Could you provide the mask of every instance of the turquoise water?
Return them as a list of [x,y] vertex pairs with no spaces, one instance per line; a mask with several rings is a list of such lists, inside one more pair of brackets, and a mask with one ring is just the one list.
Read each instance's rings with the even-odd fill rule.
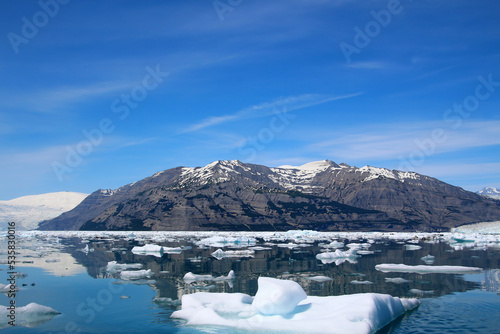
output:
[[[16,305],[23,306],[32,302],[51,307],[62,313],[43,323],[36,322],[28,326],[5,327],[1,331],[9,333],[202,333],[208,329],[185,327],[182,322],[172,320],[169,315],[179,307],[179,299],[183,294],[201,291],[216,292],[240,292],[255,295],[258,276],[265,276],[296,280],[309,295],[326,296],[370,292],[385,293],[400,297],[418,297],[422,302],[421,306],[385,328],[380,333],[500,333],[500,248],[454,248],[446,242],[433,243],[419,242],[420,250],[407,250],[402,242],[391,240],[375,240],[368,249],[375,253],[364,255],[351,262],[337,263],[322,263],[315,255],[324,251],[319,240],[297,246],[289,245],[290,241],[270,242],[257,238],[257,243],[227,245],[223,250],[245,250],[252,246],[262,246],[267,249],[256,250],[252,257],[240,257],[217,259],[209,254],[222,247],[199,246],[196,238],[178,238],[154,243],[169,247],[184,247],[181,253],[160,256],[138,255],[131,253],[132,247],[142,243],[132,238],[66,238],[44,237],[18,239],[20,262],[15,270],[25,273],[26,277],[17,279],[17,285],[23,288],[16,295]],[[445,274],[383,273],[374,269],[376,264],[385,263],[424,264],[420,258],[428,254],[435,256],[434,265],[454,265],[479,267],[484,269],[483,273],[471,275]],[[154,273],[150,278],[132,281],[122,281],[119,274],[106,272],[106,264],[111,261],[122,263],[139,263]],[[218,276],[226,275],[232,269],[237,274],[234,281],[213,282],[209,281],[185,282],[182,278],[188,272]],[[0,265],[0,283],[7,283],[7,265]],[[330,277],[332,281],[316,282],[306,278],[318,275]],[[409,282],[400,284],[387,282],[386,278],[403,278]],[[346,244],[350,242],[362,243],[368,240],[336,238]],[[210,332],[231,333],[231,329],[211,328]],[[0,305],[7,305],[9,298],[4,293],[0,297]],[[353,284],[352,281],[369,281],[374,284]],[[87,244],[89,252],[82,251]],[[171,302],[165,302],[165,298],[170,298]],[[164,298],[161,302],[154,298]]]

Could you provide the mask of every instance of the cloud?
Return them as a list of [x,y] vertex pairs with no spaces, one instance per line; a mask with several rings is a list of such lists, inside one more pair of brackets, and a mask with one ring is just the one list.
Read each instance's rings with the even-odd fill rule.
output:
[[29,93],[22,93],[5,98],[9,93],[3,93],[4,97],[2,101],[3,106],[25,109],[33,112],[48,113],[70,106],[71,104],[98,97],[105,96],[106,94],[115,93],[126,89],[130,89],[133,84],[132,82],[101,82],[79,86],[61,86]]
[[[333,140],[321,141],[309,145],[308,149],[325,153],[329,156],[340,157],[347,160],[376,160],[406,158],[413,152],[420,150],[427,155],[459,151],[467,149],[496,145],[500,145],[500,121],[466,121],[459,129],[453,130],[443,122],[426,122],[412,123],[382,124],[363,128],[349,129],[336,133]],[[433,131],[441,131],[443,135],[437,141],[433,135]]]
[[298,110],[332,101],[345,99],[357,96],[363,94],[360,92],[351,94],[338,96],[315,94],[306,94],[281,98],[270,102],[266,102],[243,109],[233,114],[220,116],[212,116],[188,127],[182,131],[183,133],[190,132],[194,132],[209,127],[225,123],[249,119],[269,116],[279,111],[284,111],[288,112]]

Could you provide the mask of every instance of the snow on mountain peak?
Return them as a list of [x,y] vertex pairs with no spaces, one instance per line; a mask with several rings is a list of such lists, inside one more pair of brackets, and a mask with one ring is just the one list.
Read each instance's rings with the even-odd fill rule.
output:
[[323,171],[333,166],[334,167],[339,167],[334,162],[324,159],[326,160],[316,161],[310,162],[300,166],[297,166],[285,165],[277,167],[277,168],[282,169],[295,169],[305,171]]
[[363,167],[356,170],[356,172],[362,172],[360,173],[366,172],[371,174],[362,181],[365,182],[379,178],[379,177],[388,178],[404,182],[405,179],[419,179],[420,175],[416,173],[412,172],[406,172],[394,170],[388,170],[390,169],[368,166],[368,165]]

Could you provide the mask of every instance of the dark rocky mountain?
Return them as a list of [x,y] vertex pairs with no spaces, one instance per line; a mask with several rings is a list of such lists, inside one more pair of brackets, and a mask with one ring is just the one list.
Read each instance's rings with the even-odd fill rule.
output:
[[40,229],[47,230],[236,230],[272,230],[311,229],[323,231],[346,230],[442,231],[464,224],[485,221],[500,220],[500,202],[462,189],[420,174],[367,166],[359,168],[326,160],[309,163],[299,167],[289,166],[274,168],[235,161],[216,161],[204,167],[191,168],[179,167],[167,170],[115,190],[98,190],[87,197],[80,205],[56,218],[40,224]]

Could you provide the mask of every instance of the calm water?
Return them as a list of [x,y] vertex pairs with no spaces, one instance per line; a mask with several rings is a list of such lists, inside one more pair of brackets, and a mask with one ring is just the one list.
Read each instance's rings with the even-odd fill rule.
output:
[[[272,234],[256,235],[255,239],[227,240],[226,244],[214,244],[214,240],[207,240],[208,234],[123,234],[112,236],[102,233],[95,236],[68,236],[26,233],[17,235],[17,271],[27,275],[16,279],[17,285],[23,288],[16,295],[16,306],[23,306],[31,302],[51,307],[62,313],[55,317],[12,328],[3,322],[3,332],[8,333],[157,333],[201,333],[200,328],[186,328],[181,322],[170,319],[170,314],[178,308],[181,295],[199,291],[256,293],[258,276],[264,276],[295,280],[302,286],[308,295],[327,296],[369,292],[384,293],[400,297],[418,297],[422,302],[419,308],[399,319],[384,329],[382,333],[500,333],[500,248],[498,244],[480,245],[469,243],[451,243],[447,241],[425,240],[409,243],[409,237],[386,239],[375,237],[343,234],[339,236],[315,234],[311,237],[292,238],[289,234]],[[420,259],[429,254],[436,256],[433,265],[454,265],[479,267],[484,269],[484,273],[471,275],[399,273],[383,273],[375,270],[375,265],[382,263],[426,264]],[[364,244],[365,255],[342,263],[324,263],[315,256],[326,251],[324,245],[336,240],[346,245],[350,243]],[[106,272],[106,266],[111,260],[120,263],[139,263],[154,273],[151,277],[137,280],[121,280],[120,273]],[[181,247],[176,251],[160,256],[132,254],[131,248],[151,242],[166,247]],[[237,277],[232,281],[207,281],[185,282],[182,277],[188,272],[218,276],[226,275],[233,269]],[[226,257],[219,260],[210,254],[216,250],[247,250],[257,246],[252,257]],[[7,265],[0,265],[0,283],[7,283]],[[330,277],[331,281],[319,282],[307,278],[318,275]],[[3,293],[0,297],[0,305],[7,305],[10,299]],[[230,329],[209,329],[217,333],[232,333]],[[386,279],[401,278],[408,281],[397,284]],[[6,245],[3,243],[1,260],[6,258]]]

